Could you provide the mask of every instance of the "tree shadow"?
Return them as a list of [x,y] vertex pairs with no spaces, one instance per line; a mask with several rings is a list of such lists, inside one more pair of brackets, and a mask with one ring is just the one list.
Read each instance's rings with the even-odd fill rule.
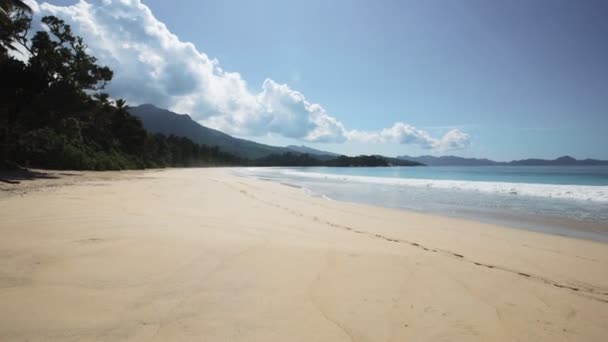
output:
[[56,179],[60,178],[59,175],[65,175],[63,174],[52,174],[40,171],[36,171],[25,169],[16,169],[14,170],[6,170],[0,171],[0,182],[4,183],[13,184],[18,184],[22,181],[27,181],[39,179]]

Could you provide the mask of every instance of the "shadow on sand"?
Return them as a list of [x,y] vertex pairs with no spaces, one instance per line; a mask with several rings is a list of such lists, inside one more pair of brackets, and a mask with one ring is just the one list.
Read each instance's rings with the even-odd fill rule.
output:
[[4,170],[0,171],[0,182],[4,183],[13,184],[18,184],[22,181],[26,181],[40,179],[55,179],[59,178],[59,174],[52,174],[40,171],[36,171],[25,169],[16,169],[14,170]]

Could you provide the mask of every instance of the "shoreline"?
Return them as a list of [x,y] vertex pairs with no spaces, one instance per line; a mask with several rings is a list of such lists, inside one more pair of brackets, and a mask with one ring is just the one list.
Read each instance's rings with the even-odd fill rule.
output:
[[231,175],[229,169],[168,169],[162,170],[93,173],[82,172],[77,179],[46,179],[16,195],[0,196],[0,256],[0,339],[61,340],[268,340],[418,340],[573,340],[601,341],[608,333],[608,244],[515,229],[497,225],[306,196],[300,188]]
[[[545,216],[537,217],[530,215],[518,216],[518,214],[498,210],[493,212],[485,211],[471,211],[467,213],[464,209],[457,212],[428,211],[387,205],[380,205],[376,203],[332,198],[324,194],[318,193],[302,185],[280,180],[253,175],[240,174],[238,170],[242,167],[214,167],[210,169],[225,169],[233,176],[253,179],[264,182],[270,182],[281,185],[302,190],[309,195],[343,203],[356,204],[425,215],[464,220],[543,234],[603,243],[608,243],[608,225],[594,222]],[[163,169],[129,170],[115,171],[87,171],[63,170],[30,169],[34,176],[29,178],[20,178],[18,184],[0,183],[0,199],[16,195],[22,195],[34,191],[43,191],[50,188],[76,185],[82,182],[90,182],[121,179],[127,179],[135,175],[162,172],[168,170],[179,170],[185,168],[165,168]],[[207,168],[191,168],[195,169],[209,169]]]
[[[513,210],[509,208],[503,209],[494,209],[478,207],[469,207],[444,204],[438,207],[413,207],[407,203],[389,202],[379,202],[382,198],[362,196],[362,194],[350,195],[348,189],[338,191],[334,189],[335,194],[330,194],[331,185],[321,185],[322,183],[309,182],[305,179],[293,179],[277,177],[262,173],[258,174],[239,171],[237,167],[233,174],[243,177],[251,177],[259,180],[278,183],[289,186],[301,188],[314,196],[318,196],[337,201],[348,203],[355,203],[428,215],[468,220],[522,230],[586,240],[599,242],[608,243],[608,222],[600,222],[589,219],[558,216],[547,213],[535,213]],[[479,196],[474,191],[467,196]],[[466,196],[463,192],[458,196]]]

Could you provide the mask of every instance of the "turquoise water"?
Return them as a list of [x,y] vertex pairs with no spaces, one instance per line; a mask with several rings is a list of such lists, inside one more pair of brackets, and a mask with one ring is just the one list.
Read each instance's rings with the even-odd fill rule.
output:
[[363,203],[402,209],[497,222],[515,227],[597,240],[608,241],[608,166],[563,167],[549,166],[485,166],[481,167],[406,167],[372,168],[307,167],[291,168],[253,168],[241,169],[239,173],[264,179],[296,185],[317,196],[323,196],[329,199]]
[[384,168],[362,167],[345,168],[331,167],[318,167],[294,168],[294,170],[311,173],[324,173],[340,175],[397,178],[475,181],[503,182],[545,184],[580,185],[608,185],[608,166],[568,166],[564,167],[548,166],[491,166],[469,167],[457,166],[453,167],[444,166],[440,167],[396,167]]

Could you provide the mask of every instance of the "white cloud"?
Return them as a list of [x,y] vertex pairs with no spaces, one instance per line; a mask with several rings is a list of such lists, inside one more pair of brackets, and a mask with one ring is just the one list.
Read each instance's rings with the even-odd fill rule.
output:
[[436,142],[427,132],[418,129],[410,125],[401,122],[397,122],[390,128],[383,129],[379,134],[379,138],[384,141],[403,144],[415,144],[420,146],[423,148],[432,148]]
[[462,149],[466,148],[470,146],[470,135],[457,129],[452,129],[439,139],[431,137],[428,132],[416,128],[410,125],[401,122],[397,122],[390,128],[386,128],[378,132],[362,131],[353,130],[347,133],[349,140],[367,143],[387,143],[410,144],[416,145],[424,149],[433,149],[439,151],[444,151]]
[[453,129],[448,132],[439,140],[435,143],[434,148],[440,151],[456,150],[468,148],[471,144],[470,135],[461,131],[457,129]]
[[197,50],[192,43],[180,41],[164,24],[156,19],[148,7],[139,0],[107,0],[89,3],[82,0],[72,6],[59,6],[46,3],[32,5],[37,17],[55,15],[70,24],[75,33],[83,37],[89,46],[90,53],[96,56],[102,64],[107,65],[116,73],[107,90],[112,96],[121,97],[134,104],[150,103],[179,112],[188,113],[196,120],[206,125],[240,136],[258,136],[272,133],[287,137],[313,142],[340,142],[349,141],[412,144],[429,149],[445,150],[467,147],[470,139],[467,134],[454,129],[439,139],[433,138],[426,132],[400,122],[379,132],[347,130],[341,122],[331,115],[320,105],[308,101],[303,94],[284,84],[280,84],[270,79],[265,80],[259,92],[252,91],[239,73],[223,71],[218,61]]

